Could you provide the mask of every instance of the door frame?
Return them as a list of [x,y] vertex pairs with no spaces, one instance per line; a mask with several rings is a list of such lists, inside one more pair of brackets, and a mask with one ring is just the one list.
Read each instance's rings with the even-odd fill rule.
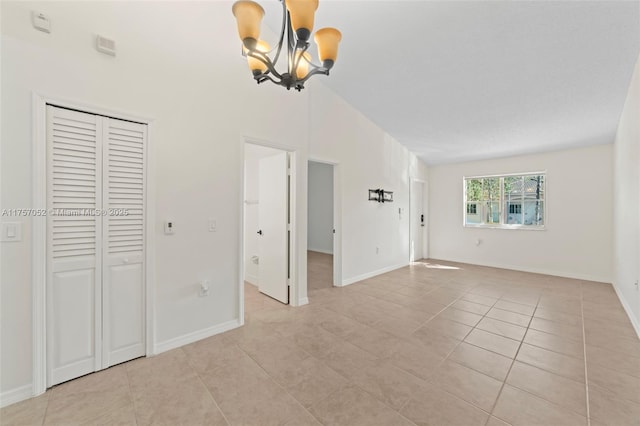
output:
[[[129,121],[133,121],[147,125],[146,189],[145,222],[145,345],[147,357],[155,354],[155,241],[154,229],[155,205],[155,149],[152,140],[153,119],[134,114],[75,101],[32,92],[32,145],[33,149],[32,168],[33,210],[38,211],[45,211],[47,207],[47,171],[46,108],[48,104],[98,115]],[[47,301],[46,293],[47,261],[46,253],[47,233],[46,216],[32,218],[32,329],[32,393],[34,397],[45,392],[47,388]]]
[[335,231],[333,238],[333,287],[342,287],[342,215],[340,190],[341,188],[341,167],[338,161],[312,156],[308,158],[307,164],[312,162],[330,165],[333,167],[333,224]]
[[306,299],[301,301],[299,297],[301,284],[298,275],[299,269],[305,269],[299,264],[298,253],[298,238],[297,197],[297,179],[298,175],[297,164],[300,154],[295,147],[277,143],[250,136],[242,136],[240,146],[240,168],[239,205],[240,217],[239,236],[239,277],[238,288],[239,292],[238,309],[240,326],[244,325],[244,292],[245,270],[244,247],[244,232],[245,214],[244,210],[245,178],[245,145],[249,144],[272,148],[287,152],[290,156],[290,179],[289,198],[290,230],[290,277],[289,282],[290,288],[289,305],[296,307],[307,303]]
[[425,225],[422,230],[422,251],[423,259],[428,259],[428,191],[427,180],[415,178],[411,177],[409,184],[409,218],[410,216],[409,225],[409,264],[415,261],[411,259],[411,252],[412,232],[415,222],[413,216],[413,206],[415,202],[412,195],[413,191],[413,183],[422,183],[422,203],[423,213],[425,217],[424,223]]

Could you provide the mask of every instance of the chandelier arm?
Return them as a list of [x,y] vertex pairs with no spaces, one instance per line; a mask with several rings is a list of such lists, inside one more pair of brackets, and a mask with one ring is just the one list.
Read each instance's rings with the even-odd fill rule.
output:
[[318,74],[329,75],[329,70],[325,68],[321,67],[316,67],[316,68],[310,71],[303,79],[297,80],[297,83],[302,85],[311,77]]
[[278,85],[282,85],[281,81],[278,81],[274,79],[269,75],[265,74],[259,75],[261,76],[256,77],[256,79],[258,83],[259,84],[267,80],[268,80]]
[[288,16],[288,12],[286,8],[285,2],[284,0],[280,0],[282,4],[283,10],[282,26],[280,34],[280,38],[279,40],[277,49],[276,54],[273,61],[274,64],[278,62],[279,56],[281,52],[283,43],[288,20],[287,21]]
[[282,79],[282,75],[278,73],[273,64],[269,58],[265,53],[255,50],[249,50],[247,55],[252,57],[258,60],[267,66],[268,70],[279,79]]
[[[293,64],[291,72],[291,75],[297,74],[296,71],[298,67],[301,60],[305,60],[305,62],[307,60],[303,58],[304,54],[308,49],[310,44],[306,43],[302,48],[299,54],[300,55],[294,55]],[[310,65],[310,61],[307,61]],[[296,77],[296,81],[300,81],[297,79]]]

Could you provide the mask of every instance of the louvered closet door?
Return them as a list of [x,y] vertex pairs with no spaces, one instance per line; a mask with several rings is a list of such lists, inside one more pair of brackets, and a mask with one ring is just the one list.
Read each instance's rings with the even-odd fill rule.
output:
[[49,212],[47,231],[47,333],[48,379],[49,386],[101,369],[101,244],[101,218],[91,213],[102,207],[101,180],[102,157],[101,150],[102,119],[93,115],[47,106],[47,208],[57,210]]
[[103,205],[107,212],[103,224],[103,273],[104,345],[103,349],[105,367],[120,363],[141,356],[145,354],[145,325],[144,318],[145,306],[144,287],[145,229],[144,217],[145,211],[145,177],[146,125],[109,118],[105,118],[104,132],[103,189]]

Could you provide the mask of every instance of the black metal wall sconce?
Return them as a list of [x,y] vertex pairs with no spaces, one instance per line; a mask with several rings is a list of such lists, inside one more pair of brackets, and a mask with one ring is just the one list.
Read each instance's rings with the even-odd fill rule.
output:
[[382,189],[369,189],[368,195],[369,194],[368,201],[376,201],[382,203],[389,202],[393,202],[393,191],[386,191]]

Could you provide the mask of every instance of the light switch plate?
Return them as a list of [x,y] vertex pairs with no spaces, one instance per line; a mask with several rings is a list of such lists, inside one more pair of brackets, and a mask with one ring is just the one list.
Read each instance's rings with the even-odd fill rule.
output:
[[14,242],[22,240],[22,222],[3,222],[1,228],[1,242]]
[[48,33],[52,32],[51,31],[51,22],[48,16],[43,13],[35,11],[32,11],[31,14],[32,24],[35,29]]
[[209,232],[216,232],[217,230],[217,222],[215,218],[209,218],[208,224],[208,228]]

